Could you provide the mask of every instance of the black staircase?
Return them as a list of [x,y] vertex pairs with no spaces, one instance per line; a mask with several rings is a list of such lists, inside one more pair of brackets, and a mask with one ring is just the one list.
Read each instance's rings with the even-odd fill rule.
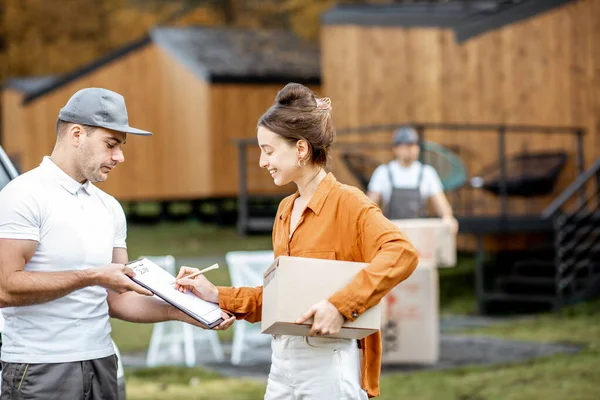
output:
[[483,289],[478,297],[481,311],[485,313],[515,313],[557,310],[566,305],[588,300],[600,294],[600,158],[590,168],[583,173],[544,210],[541,219],[552,221],[552,230],[545,235],[545,240],[539,245],[526,251],[499,254],[489,262],[484,264],[487,280],[480,283]]
[[[553,218],[556,254],[555,260],[556,268],[556,300],[555,307],[587,300],[600,293],[600,159],[597,159],[593,166],[583,174],[571,185],[544,211],[543,218]],[[574,206],[568,203],[578,196]]]

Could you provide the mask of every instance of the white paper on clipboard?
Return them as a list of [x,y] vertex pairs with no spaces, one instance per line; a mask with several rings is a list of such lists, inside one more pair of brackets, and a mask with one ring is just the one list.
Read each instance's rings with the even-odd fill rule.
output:
[[152,292],[158,297],[184,312],[204,325],[209,328],[219,325],[223,320],[221,316],[222,311],[217,304],[208,302],[189,292],[183,293],[175,289],[173,282],[175,278],[169,273],[153,262],[145,258],[130,262],[127,264],[135,273],[134,281]]

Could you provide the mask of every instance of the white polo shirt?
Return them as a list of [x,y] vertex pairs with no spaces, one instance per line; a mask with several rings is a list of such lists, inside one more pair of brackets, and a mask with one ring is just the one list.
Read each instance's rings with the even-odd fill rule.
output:
[[[44,272],[82,270],[112,263],[113,247],[126,247],[126,222],[124,212],[116,199],[87,182],[83,185],[74,180],[53,163],[49,157],[44,157],[40,166],[11,181],[0,193],[0,238],[32,240],[38,242],[38,246],[32,258],[25,266],[25,271],[39,271]],[[62,298],[36,305],[4,308],[5,327],[2,336],[1,360],[7,362],[30,363],[52,363],[88,360],[110,356],[115,353],[111,341],[106,288],[98,286],[91,286],[73,292]]]
[[424,165],[418,161],[413,162],[409,167],[404,167],[398,162],[394,160],[390,163],[381,165],[376,168],[371,178],[368,186],[368,190],[382,194],[383,205],[387,205],[391,197],[392,189],[392,183],[390,179],[390,169],[393,180],[393,187],[400,188],[416,188],[421,168],[423,166],[420,188],[420,193],[423,201],[443,191],[443,186],[437,173],[433,167],[429,165]]

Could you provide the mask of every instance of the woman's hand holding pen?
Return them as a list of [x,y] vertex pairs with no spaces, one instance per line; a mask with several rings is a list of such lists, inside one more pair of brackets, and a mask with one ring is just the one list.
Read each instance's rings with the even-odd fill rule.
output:
[[[176,278],[175,289],[184,292],[189,289],[192,293],[206,301],[217,303],[219,302],[219,295],[218,290],[203,274],[197,274],[201,271],[196,268],[187,267],[183,266],[180,270]],[[225,313],[222,316],[224,320],[221,324],[212,330],[227,330],[235,321],[235,316],[230,316]]]
[[335,334],[339,332],[345,320],[344,316],[340,313],[336,307],[327,300],[324,300],[313,305],[295,322],[298,323],[303,323],[314,316],[314,320],[308,336],[323,335],[328,335]]
[[[184,292],[189,289],[192,293],[206,301],[215,303],[219,303],[219,293],[217,287],[213,284],[203,275],[195,275],[200,271],[196,268],[182,266],[176,278],[175,289]],[[191,278],[186,277],[194,274],[195,276]]]

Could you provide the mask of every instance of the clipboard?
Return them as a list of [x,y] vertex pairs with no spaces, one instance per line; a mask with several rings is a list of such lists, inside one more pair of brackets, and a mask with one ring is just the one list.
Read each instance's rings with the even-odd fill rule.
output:
[[173,306],[199,322],[207,328],[211,329],[223,322],[222,311],[217,304],[208,302],[189,292],[182,293],[175,289],[173,283],[175,277],[147,258],[142,258],[125,264],[135,272],[136,276],[130,278],[139,285],[152,292],[159,298]]

